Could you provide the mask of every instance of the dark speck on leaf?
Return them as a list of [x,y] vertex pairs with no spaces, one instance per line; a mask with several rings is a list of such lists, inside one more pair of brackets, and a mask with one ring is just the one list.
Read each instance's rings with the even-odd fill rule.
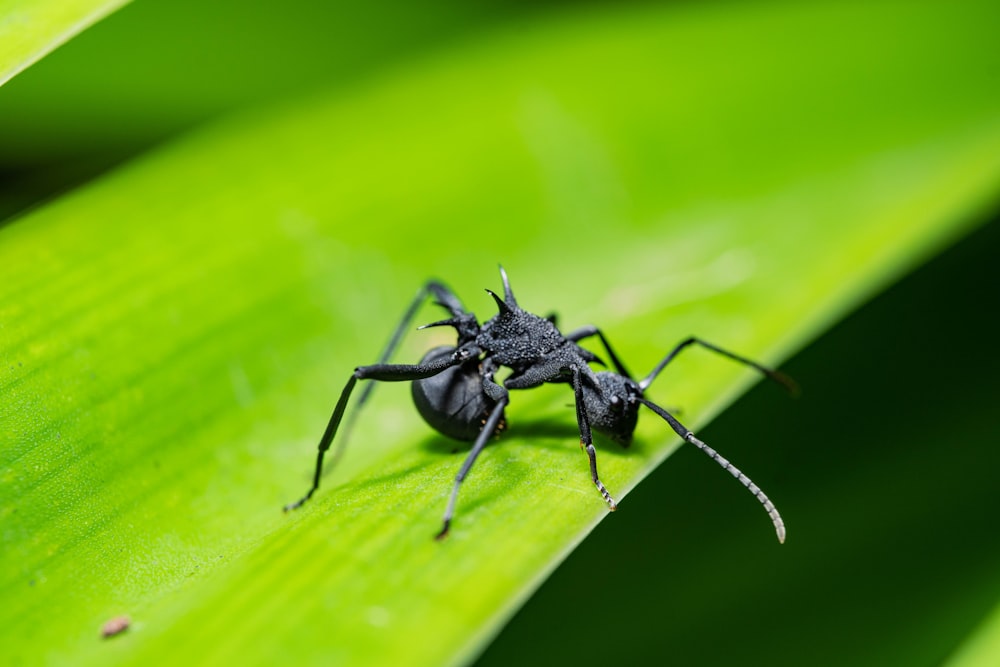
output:
[[102,626],[101,633],[102,637],[106,639],[119,635],[126,631],[130,627],[131,622],[128,616],[122,615],[109,620]]

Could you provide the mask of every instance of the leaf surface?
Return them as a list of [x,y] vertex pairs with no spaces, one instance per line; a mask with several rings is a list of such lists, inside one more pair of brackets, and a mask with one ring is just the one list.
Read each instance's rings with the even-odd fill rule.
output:
[[[82,665],[115,662],[437,664],[470,660],[516,607],[607,512],[588,476],[565,386],[552,386],[513,395],[509,434],[483,454],[462,490],[451,538],[432,541],[465,447],[433,435],[414,413],[405,386],[381,386],[359,420],[343,462],[304,509],[284,516],[279,508],[305,491],[317,439],[351,368],[374,360],[418,285],[431,274],[447,280],[481,320],[495,308],[481,288],[498,289],[497,261],[507,267],[521,306],[541,314],[556,310],[565,329],[597,322],[637,374],[651,368],[674,343],[691,334],[774,364],[878,288],[968,229],[993,198],[1000,173],[1000,88],[989,86],[1000,57],[988,43],[998,10],[991,4],[832,4],[592,9],[570,20],[538,22],[409,65],[361,86],[235,117],[188,136],[0,230],[0,515],[4,543],[0,568],[0,643],[16,663],[38,658]],[[688,426],[701,426],[755,380],[750,372],[691,351],[650,390],[653,400],[681,407]],[[601,478],[619,499],[678,445],[665,426],[647,413],[630,451],[600,443]],[[442,338],[434,331],[411,334],[398,358],[409,363]],[[127,634],[106,643],[96,636],[103,622],[124,612],[134,620]],[[774,540],[762,512],[759,540]]]

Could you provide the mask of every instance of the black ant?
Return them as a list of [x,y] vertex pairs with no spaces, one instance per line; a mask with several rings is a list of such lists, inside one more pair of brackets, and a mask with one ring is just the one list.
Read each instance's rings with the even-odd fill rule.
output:
[[[795,383],[784,375],[694,337],[687,338],[666,355],[643,380],[634,381],[599,328],[587,325],[564,336],[557,328],[554,315],[543,319],[518,307],[505,271],[500,267],[504,299],[488,289],[500,312],[481,326],[474,315],[466,311],[454,293],[439,281],[429,281],[420,289],[398,325],[378,363],[356,368],[345,386],[320,441],[312,485],[301,499],[284,507],[286,511],[301,507],[319,488],[324,456],[330,447],[344,417],[348,401],[358,380],[410,381],[414,403],[427,423],[445,436],[474,443],[455,480],[437,540],[448,535],[460,486],[490,438],[505,428],[504,411],[509,402],[509,390],[534,388],[544,383],[567,383],[573,386],[581,446],[588,455],[592,480],[612,512],[618,505],[599,478],[592,429],[627,447],[631,443],[641,403],[663,418],[676,433],[708,455],[741,482],[763,506],[772,520],[779,542],[785,542],[785,528],[781,516],[769,498],[746,475],[698,438],[665,409],[644,397],[644,392],[662,371],[683,349],[695,344],[753,368],[795,393]],[[432,348],[416,365],[386,363],[427,295],[450,313],[450,317],[418,328],[452,326],[459,336],[456,345]],[[577,342],[597,335],[616,370],[594,372],[588,363],[604,363]],[[503,366],[513,371],[500,385],[493,377]],[[363,405],[375,385],[368,384],[356,407]],[[345,440],[343,436],[334,456],[334,462],[341,456]]]

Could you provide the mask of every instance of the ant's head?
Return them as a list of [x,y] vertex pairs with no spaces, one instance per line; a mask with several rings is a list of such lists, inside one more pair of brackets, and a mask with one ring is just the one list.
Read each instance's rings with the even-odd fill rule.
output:
[[584,383],[584,402],[589,423],[594,430],[626,447],[631,444],[638,417],[639,400],[642,396],[642,391],[636,382],[619,374],[607,371],[595,373],[600,389],[598,390]]

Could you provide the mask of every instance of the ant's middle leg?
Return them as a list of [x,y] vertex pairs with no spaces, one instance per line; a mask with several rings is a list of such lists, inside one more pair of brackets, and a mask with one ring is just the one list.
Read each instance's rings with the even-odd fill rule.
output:
[[493,378],[495,370],[488,360],[484,364],[483,387],[484,393],[496,403],[477,437],[456,478],[446,510],[443,516],[443,525],[441,530],[434,539],[441,540],[448,535],[453,517],[459,488],[478,457],[495,431],[509,401],[509,393],[506,389],[495,382]]
[[632,377],[613,350],[607,339],[599,328],[593,325],[586,325],[565,335],[565,339],[575,342],[594,336],[598,336],[614,366],[618,374],[632,380]]

